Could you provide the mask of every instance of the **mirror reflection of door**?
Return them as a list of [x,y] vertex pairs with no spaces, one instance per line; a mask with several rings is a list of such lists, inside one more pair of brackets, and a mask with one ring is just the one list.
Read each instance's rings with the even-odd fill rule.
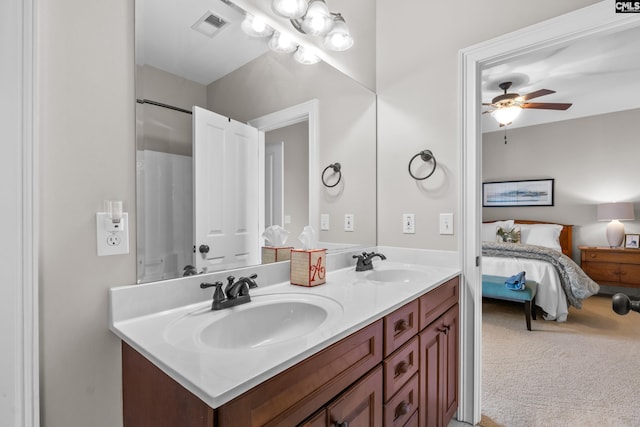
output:
[[265,141],[265,227],[276,225],[284,227],[284,207],[283,203],[284,199],[284,141],[276,142],[269,142]]
[[260,177],[258,173],[259,151],[259,131],[250,126],[198,107],[193,107],[193,170],[195,266],[198,272],[205,272],[211,269],[215,270],[236,268],[259,263],[260,256],[259,251],[258,212],[255,206],[259,198]]
[[[266,175],[265,186],[265,226],[274,225],[279,225],[291,232],[286,245],[298,246],[297,237],[308,223],[309,215],[309,147],[308,138],[309,132],[308,119],[301,122],[265,132],[265,171]],[[277,155],[282,155],[282,160],[278,162]],[[277,170],[268,171],[270,167]],[[277,182],[281,179],[282,183]]]

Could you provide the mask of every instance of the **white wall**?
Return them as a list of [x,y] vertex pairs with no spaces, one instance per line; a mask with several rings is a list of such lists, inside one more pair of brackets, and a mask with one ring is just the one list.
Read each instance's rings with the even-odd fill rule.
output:
[[573,225],[574,259],[579,260],[580,254],[577,245],[608,246],[605,233],[606,222],[596,222],[596,204],[615,201],[634,201],[638,220],[625,222],[626,232],[640,233],[640,188],[638,184],[638,176],[640,153],[637,124],[640,120],[640,108],[626,111],[540,125],[507,130],[507,144],[504,143],[504,131],[491,132],[483,135],[483,182],[522,179],[555,178],[554,207],[531,207],[483,208],[483,220],[510,218],[542,220]]
[[[41,87],[40,102],[41,124],[40,134],[41,166],[40,316],[42,425],[48,427],[121,426],[121,381],[120,342],[108,329],[108,288],[135,282],[135,190],[133,1],[117,0],[104,2],[77,0],[40,0],[40,67]],[[101,210],[105,199],[121,199],[130,215],[130,253],[126,255],[96,257],[95,213]]]
[[[383,245],[455,250],[457,245],[457,236],[443,236],[438,233],[438,213],[453,212],[456,220],[459,216],[457,203],[460,185],[457,103],[459,98],[458,51],[462,48],[597,2],[593,0],[574,0],[566,1],[544,0],[532,2],[503,0],[447,2],[435,2],[420,0],[406,0],[400,4],[393,0],[377,0],[377,63],[378,123],[378,244]],[[430,178],[418,184],[408,175],[407,166],[409,159],[423,149],[431,149],[438,162],[438,171]],[[401,221],[403,213],[416,213],[416,234],[402,234]]]

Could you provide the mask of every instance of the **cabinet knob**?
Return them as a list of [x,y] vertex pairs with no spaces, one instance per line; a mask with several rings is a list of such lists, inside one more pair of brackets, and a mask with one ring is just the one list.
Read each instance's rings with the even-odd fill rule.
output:
[[402,319],[398,321],[397,321],[394,326],[394,331],[397,332],[402,332],[408,329],[409,325],[408,321],[406,319]]
[[591,253],[589,254],[591,258],[596,258],[596,254],[595,253]]
[[404,374],[408,371],[409,364],[405,361],[403,361],[396,365],[394,372],[396,378]]
[[409,413],[411,409],[411,404],[405,401],[402,401],[396,408],[394,414],[394,420],[396,420],[405,415]]
[[341,423],[337,422],[334,423],[334,427],[349,427],[349,425],[348,421],[345,421]]

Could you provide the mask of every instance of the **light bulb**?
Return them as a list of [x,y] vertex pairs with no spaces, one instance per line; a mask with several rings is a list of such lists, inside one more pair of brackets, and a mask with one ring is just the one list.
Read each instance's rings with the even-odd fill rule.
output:
[[344,20],[340,14],[337,14],[334,19],[334,24],[333,28],[325,37],[323,41],[326,48],[335,51],[343,51],[351,48],[354,42]]
[[252,37],[265,37],[269,36],[273,33],[273,29],[268,26],[263,19],[247,14],[241,25],[242,30],[248,35]]
[[312,52],[308,50],[301,46],[299,46],[294,54],[294,59],[298,62],[302,64],[309,65],[317,63],[320,61],[320,58]]
[[296,50],[297,45],[291,37],[286,34],[276,32],[270,39],[268,44],[271,50],[277,52],[286,53],[290,53]]
[[272,10],[277,14],[283,17],[291,19],[296,19],[300,18],[305,14],[307,7],[306,0],[272,0]]
[[323,0],[312,0],[309,4],[306,15],[304,17],[301,26],[302,30],[307,34],[315,36],[324,36],[332,29],[334,22],[327,6]]

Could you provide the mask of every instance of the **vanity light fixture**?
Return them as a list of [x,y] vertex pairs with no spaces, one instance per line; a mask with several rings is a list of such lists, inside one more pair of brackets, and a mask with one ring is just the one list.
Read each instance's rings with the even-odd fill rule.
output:
[[497,109],[491,113],[495,120],[502,125],[507,125],[511,124],[514,119],[519,115],[522,110],[522,108],[518,106],[510,106],[508,107],[502,107]]
[[633,203],[628,202],[624,202],[620,203],[605,203],[597,205],[597,221],[610,221],[606,229],[607,240],[611,248],[618,247],[622,245],[625,233],[624,226],[620,221],[635,219]]

